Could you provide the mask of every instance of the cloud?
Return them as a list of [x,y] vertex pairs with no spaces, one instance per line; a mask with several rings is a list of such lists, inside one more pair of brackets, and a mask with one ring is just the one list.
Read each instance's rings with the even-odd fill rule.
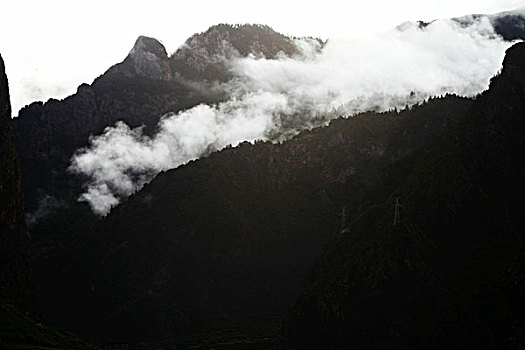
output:
[[229,62],[229,68],[238,76],[224,87],[230,92],[230,100],[214,105],[200,105],[185,111],[164,116],[160,122],[157,134],[151,137],[144,135],[141,128],[132,129],[120,122],[113,127],[108,127],[103,134],[91,138],[89,146],[78,151],[72,159],[70,170],[77,173],[87,175],[90,179],[80,200],[89,202],[95,213],[105,215],[121,200],[139,189],[161,171],[173,168],[230,144],[235,145],[243,141],[268,140],[284,140],[305,129],[320,125],[337,116],[350,115],[369,110],[383,111],[417,103],[431,96],[453,93],[465,96],[474,96],[487,88],[491,77],[500,69],[505,50],[511,45],[495,35],[488,18],[472,19],[471,26],[463,27],[451,20],[439,20],[421,29],[416,23],[405,23],[397,29],[358,40],[333,39],[329,41],[320,52],[316,42],[303,40],[296,43],[304,54],[293,58],[283,56],[273,61],[258,57],[235,58]]

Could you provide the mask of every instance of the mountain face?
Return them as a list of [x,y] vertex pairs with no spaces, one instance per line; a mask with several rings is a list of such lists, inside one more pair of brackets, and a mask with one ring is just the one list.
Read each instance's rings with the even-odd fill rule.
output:
[[[19,117],[14,120],[14,136],[19,146],[24,182],[24,190],[28,198],[27,211],[31,213],[38,210],[39,202],[47,196],[54,197],[57,202],[76,197],[82,183],[66,172],[71,157],[76,149],[86,145],[90,135],[100,134],[104,129],[120,119],[132,127],[143,125],[152,128],[163,114],[191,107],[204,98],[185,84],[172,80],[165,80],[172,74],[165,71],[159,57],[144,48],[146,40],[139,39],[135,47],[123,63],[112,68],[91,85],[84,84],[79,87],[77,93],[61,101],[51,100],[46,103],[34,103],[20,111]],[[145,77],[146,71],[156,75]]]
[[170,59],[172,70],[186,79],[192,80],[223,81],[232,77],[225,65],[224,58],[244,57],[250,54],[264,57],[268,59],[275,58],[281,53],[291,57],[300,53],[292,39],[274,31],[270,27],[262,25],[244,25],[234,26],[226,24],[222,24],[212,27],[203,33],[197,34],[188,39],[185,43]]
[[325,243],[340,226],[342,208],[349,203],[354,203],[382,169],[436,137],[468,109],[472,101],[449,95],[406,111],[380,114],[368,113],[357,117],[332,121],[329,126],[303,133],[282,144],[260,142],[227,149],[161,174],[82,236],[62,254],[41,262],[38,274],[53,318],[102,341],[111,341],[114,337],[132,342],[147,341],[162,341],[185,346],[226,343],[267,343],[274,340],[282,317],[297,295],[301,277]]
[[456,18],[454,20],[464,26],[470,26],[474,21],[478,21],[486,18],[494,28],[494,32],[499,35],[505,40],[510,41],[523,39],[525,36],[525,10],[520,10],[508,12],[504,12],[492,15],[474,15]]
[[370,189],[353,214],[345,231],[327,246],[306,278],[301,294],[283,327],[281,345],[282,349],[327,348],[333,349],[452,348],[474,348],[478,349],[521,348],[525,343],[523,310],[524,243],[525,222],[523,218],[525,191],[524,183],[525,155],[525,44],[517,44],[507,51],[502,73],[492,80],[490,89],[474,102],[459,123],[430,145],[386,170],[382,178]]
[[11,111],[8,84],[3,61],[0,55],[0,296],[13,303],[19,305],[25,303],[30,292],[29,261],[29,244],[25,224],[20,171],[17,152],[13,140],[11,126]]
[[[34,242],[38,242],[38,277],[49,313],[56,322],[96,339],[165,342],[171,344],[196,345],[235,343],[269,343],[274,339],[285,311],[296,298],[301,278],[330,237],[341,230],[341,213],[346,206],[345,217],[354,218],[361,210],[355,203],[386,167],[417,150],[457,121],[471,107],[472,101],[451,96],[400,113],[368,114],[350,119],[333,121],[330,126],[305,133],[281,145],[262,143],[231,148],[163,174],[104,219],[98,220],[84,203],[76,202],[84,180],[66,172],[73,151],[86,145],[89,138],[120,119],[132,127],[146,125],[146,134],[151,134],[161,115],[202,104],[223,101],[225,94],[211,87],[232,77],[221,57],[255,55],[273,58],[281,52],[289,56],[299,54],[290,39],[264,26],[237,26],[219,25],[192,37],[170,58],[162,45],[153,38],[140,37],[127,57],[89,85],[81,84],[76,94],[61,101],[52,100],[27,106],[13,122],[13,133],[19,147],[24,189]],[[512,15],[499,27],[509,32],[508,39],[518,35],[523,21]],[[512,273],[522,276],[517,264]],[[509,290],[518,296],[519,289]]]
[[206,89],[207,85],[231,76],[219,55],[245,55],[252,54],[274,57],[280,52],[290,55],[298,53],[291,39],[275,32],[268,27],[247,25],[239,26],[220,25],[210,28],[207,32],[195,35],[182,47],[169,58],[161,43],[152,38],[140,37],[124,61],[112,67],[90,85],[84,84],[79,87],[77,93],[61,101],[51,99],[47,103],[36,102],[22,109],[14,121],[13,132],[20,151],[24,190],[27,199],[26,208],[31,229],[37,236],[47,228],[33,227],[33,223],[50,213],[66,209],[70,207],[89,216],[87,207],[75,202],[82,189],[82,180],[68,173],[67,169],[71,157],[76,150],[86,145],[90,136],[102,133],[105,127],[114,125],[116,121],[123,121],[131,127],[146,125],[146,133],[152,133],[162,115],[190,108],[200,103],[213,103],[225,97],[215,89]]
[[108,73],[117,74],[122,74],[128,77],[138,76],[154,80],[169,81],[172,79],[172,72],[170,68],[168,55],[163,45],[155,39],[147,37],[141,36],[137,40],[134,46],[124,61],[118,65],[114,66]]
[[507,13],[497,16],[491,21],[494,27],[496,32],[500,35],[506,40],[522,40],[525,36],[525,15],[516,15],[512,13]]
[[[72,155],[78,149],[87,145],[90,136],[102,133],[105,128],[120,120],[132,127],[146,125],[146,134],[152,134],[161,116],[169,112],[177,112],[194,106],[200,103],[213,103],[225,99],[225,93],[212,87],[214,82],[226,80],[233,77],[224,62],[224,57],[246,56],[250,54],[274,59],[280,53],[291,56],[300,54],[292,39],[276,32],[267,26],[255,25],[230,26],[225,24],[212,27],[204,33],[196,34],[187,40],[185,44],[169,57],[161,43],[152,38],[140,37],[124,61],[112,67],[90,85],[86,84],[79,86],[77,93],[61,101],[51,99],[47,103],[36,102],[22,109],[13,123],[13,133],[19,149],[28,220],[31,230],[37,237],[44,228],[32,226],[46,215],[69,208],[88,213],[87,207],[75,203],[84,180],[69,174],[66,170]],[[497,33],[508,39],[524,38],[523,32],[524,18],[521,14],[509,13],[491,17]],[[317,39],[321,48],[323,43]]]

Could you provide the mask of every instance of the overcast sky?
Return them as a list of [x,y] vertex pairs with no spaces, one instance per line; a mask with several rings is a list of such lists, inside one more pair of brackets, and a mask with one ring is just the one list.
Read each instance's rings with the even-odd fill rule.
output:
[[0,37],[0,53],[4,59],[10,84],[14,116],[23,105],[34,101],[65,97],[75,92],[78,85],[84,82],[90,83],[112,65],[123,60],[139,35],[155,37],[164,43],[169,54],[173,52],[192,34],[206,30],[209,26],[220,23],[254,23],[267,24],[282,33],[298,36],[314,36],[323,38],[354,37],[387,29],[409,20],[428,20],[458,16],[474,13],[493,13],[525,6],[525,0],[440,0],[432,1],[410,0],[386,1],[382,0],[350,1],[325,0],[317,2],[272,0],[256,1],[221,0],[209,1],[163,1],[159,0],[135,1],[90,0],[85,2],[50,0],[4,0],[1,6]]

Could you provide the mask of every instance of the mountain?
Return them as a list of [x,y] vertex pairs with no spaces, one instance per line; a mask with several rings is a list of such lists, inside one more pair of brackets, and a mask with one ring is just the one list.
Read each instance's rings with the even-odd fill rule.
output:
[[[132,127],[144,125],[152,129],[164,113],[191,107],[204,99],[196,90],[177,80],[165,80],[156,78],[169,77],[171,73],[161,70],[165,68],[153,59],[148,61],[146,57],[158,57],[146,50],[152,49],[143,42],[152,44],[153,49],[163,49],[157,41],[139,38],[127,58],[121,63],[109,69],[107,73],[98,78],[90,85],[84,84],[79,87],[77,93],[61,101],[51,100],[45,103],[37,102],[22,109],[14,122],[14,136],[19,146],[24,183],[24,190],[28,198],[26,210],[30,213],[36,213],[41,201],[51,197],[59,205],[63,201],[75,197],[82,183],[66,172],[71,157],[75,150],[87,144],[89,136],[99,134],[107,127],[121,119]],[[151,43],[156,42],[156,46]]]
[[[415,151],[438,136],[470,108],[472,101],[454,96],[437,99],[400,113],[366,114],[353,118],[333,121],[328,127],[306,132],[283,144],[260,143],[230,148],[162,174],[102,220],[94,216],[86,204],[76,202],[85,179],[70,175],[66,169],[75,150],[86,145],[90,137],[121,120],[133,127],[145,124],[145,134],[151,135],[160,117],[167,112],[176,112],[203,103],[215,103],[229,96],[216,86],[232,77],[222,57],[254,55],[275,58],[281,53],[291,56],[298,54],[291,40],[265,26],[239,26],[219,25],[192,37],[173,56],[168,56],[162,44],[153,38],[139,37],[127,57],[89,85],[81,85],[76,94],[61,101],[52,100],[27,106],[13,122],[13,132],[20,149],[23,184],[27,199],[28,222],[37,253],[35,258],[44,301],[52,320],[65,327],[104,342],[115,340],[160,342],[188,346],[256,344],[264,347],[274,341],[286,310],[296,298],[302,276],[334,232],[340,231],[342,210],[351,217],[361,209],[353,206],[385,168]],[[511,26],[518,28],[524,21],[517,19]]]
[[283,349],[310,349],[474,348],[479,349],[520,348],[524,346],[524,253],[525,223],[523,216],[525,193],[524,181],[525,157],[525,44],[519,43],[507,51],[501,74],[493,79],[489,90],[476,100],[458,123],[428,146],[386,169],[383,176],[367,193],[350,218],[346,230],[326,247],[305,279],[301,294],[283,327],[281,345]]
[[509,41],[518,40],[522,40],[525,36],[525,9],[523,8],[513,11],[503,12],[491,15],[479,15],[479,14],[455,18],[452,19],[464,26],[470,26],[474,21],[478,21],[483,19],[487,19],[494,29],[494,32],[499,35],[505,40]]
[[[210,87],[218,81],[232,76],[224,65],[222,54],[244,56],[251,54],[274,57],[280,52],[289,55],[298,53],[292,39],[277,33],[267,26],[251,25],[234,26],[218,24],[204,33],[193,36],[169,58],[163,45],[155,39],[140,36],[123,62],[115,65],[92,83],[79,86],[77,93],[61,101],[51,99],[47,103],[36,102],[22,109],[13,123],[13,132],[20,151],[24,191],[26,195],[26,210],[31,231],[37,236],[58,234],[47,228],[57,226],[52,214],[58,212],[58,216],[82,217],[84,222],[95,220],[86,205],[76,203],[84,180],[66,171],[71,157],[77,149],[87,145],[90,136],[102,133],[105,127],[114,125],[118,121],[123,121],[131,127],[145,125],[147,134],[153,133],[161,116],[169,112],[177,112],[194,106],[200,103],[211,103],[224,99],[224,92]],[[46,221],[40,222],[41,217],[47,217]],[[62,235],[72,234],[70,230]]]
[[[185,42],[170,59],[170,64],[172,71],[188,80],[209,81],[225,81],[232,77],[226,65],[225,58],[240,57],[245,57],[251,54],[269,59],[276,58],[280,53],[291,57],[301,53],[296,46],[291,38],[276,32],[268,26],[262,25],[235,25],[221,24],[210,28],[205,32],[194,35]],[[322,44],[319,39],[312,39],[317,41]]]
[[[193,35],[170,57],[162,44],[153,38],[139,37],[134,46],[124,61],[112,67],[90,85],[86,84],[79,86],[77,93],[61,101],[52,99],[45,103],[37,102],[23,108],[13,123],[13,132],[19,148],[29,227],[36,236],[46,229],[32,225],[48,214],[72,207],[75,213],[87,211],[87,207],[75,203],[84,180],[70,174],[66,170],[72,155],[78,149],[87,145],[90,136],[102,133],[105,128],[120,120],[132,127],[146,125],[146,134],[152,134],[161,116],[169,112],[177,112],[194,106],[200,103],[213,103],[227,98],[227,93],[218,89],[215,83],[225,81],[233,76],[223,58],[252,55],[275,59],[280,53],[291,56],[300,54],[292,39],[276,32],[264,25],[231,25],[221,24],[210,28],[205,32]],[[490,17],[497,33],[508,39],[525,38],[523,34],[524,17],[520,12],[496,14]],[[321,49],[324,43],[316,39],[310,39],[318,42]]]
[[229,148],[159,175],[139,192],[131,197],[78,239],[61,254],[42,261],[38,273],[45,299],[53,318],[99,341],[109,342],[116,338],[134,342],[166,342],[184,346],[215,345],[225,343],[269,343],[275,339],[280,322],[297,294],[301,278],[327,241],[340,226],[340,213],[345,205],[355,202],[383,168],[417,149],[439,135],[471,106],[471,100],[448,95],[406,111],[378,114],[370,113],[347,119],[333,120],[329,126],[308,131],[280,145],[267,142],[245,143],[235,148]]
[[[231,25],[221,24],[210,28],[205,32],[194,35],[172,55],[168,56],[162,44],[153,38],[139,37],[134,46],[124,61],[112,67],[90,85],[86,84],[79,86],[77,93],[61,101],[51,99],[47,103],[36,102],[22,109],[13,123],[13,132],[19,148],[24,190],[30,230],[37,236],[49,233],[45,227],[33,227],[41,218],[58,211],[69,210],[88,219],[90,215],[87,206],[76,203],[84,180],[67,172],[70,159],[76,150],[87,145],[90,136],[100,134],[108,126],[114,125],[116,121],[123,121],[131,127],[146,125],[146,134],[152,134],[161,116],[169,112],[177,112],[194,106],[200,103],[214,103],[227,97],[227,93],[216,88],[216,83],[233,77],[223,58],[252,55],[274,58],[280,53],[290,56],[300,54],[292,39],[276,32],[267,26],[259,25]],[[499,15],[493,15],[496,32],[510,39],[521,37],[524,19],[518,12]],[[324,44],[318,40],[320,48]]]
[[152,38],[141,36],[136,41],[133,48],[123,62],[112,67],[106,74],[121,74],[127,77],[135,77],[137,76],[154,80],[163,81],[168,81],[172,80],[172,72],[169,65],[169,58],[165,48],[160,42]]

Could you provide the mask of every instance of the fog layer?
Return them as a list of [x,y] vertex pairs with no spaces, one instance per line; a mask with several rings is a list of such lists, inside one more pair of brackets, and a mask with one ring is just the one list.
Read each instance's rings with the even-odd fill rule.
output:
[[505,50],[511,45],[495,35],[489,20],[483,17],[472,21],[471,26],[463,27],[451,20],[438,20],[423,28],[416,23],[406,23],[391,31],[357,40],[334,39],[327,42],[320,52],[315,41],[296,41],[304,54],[292,58],[283,56],[273,60],[257,57],[237,58],[229,61],[228,65],[237,77],[223,87],[232,93],[230,100],[214,105],[200,105],[180,113],[166,115],[161,119],[157,134],[152,137],[145,136],[140,128],[132,129],[122,123],[107,128],[103,134],[91,138],[89,146],[78,151],[72,159],[70,170],[77,173],[87,175],[90,179],[80,200],[89,202],[95,214],[105,215],[121,200],[139,189],[161,171],[173,168],[230,144],[235,145],[243,141],[266,140],[284,140],[307,128],[317,126],[341,115],[349,116],[368,110],[382,111],[402,108],[422,101],[431,96],[453,93],[464,96],[474,96],[487,88],[491,77],[500,69]]

